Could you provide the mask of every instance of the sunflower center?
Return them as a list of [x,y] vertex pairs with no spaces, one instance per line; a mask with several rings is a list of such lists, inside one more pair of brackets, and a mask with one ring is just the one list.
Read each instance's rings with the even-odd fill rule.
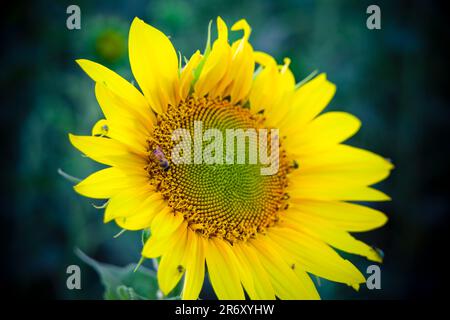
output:
[[[203,132],[213,129],[224,136],[231,130],[254,130],[263,129],[264,119],[260,116],[252,115],[248,109],[232,105],[226,100],[210,100],[206,98],[191,98],[175,107],[169,107],[166,113],[158,118],[158,122],[153,135],[149,140],[149,164],[147,169],[151,183],[157,187],[174,211],[182,213],[190,228],[208,237],[220,237],[231,242],[244,241],[278,222],[280,211],[285,208],[287,195],[284,190],[287,183],[286,176],[289,169],[282,146],[278,144],[279,152],[278,171],[271,175],[262,175],[260,169],[268,165],[249,161],[251,157],[251,135],[245,141],[244,148],[234,145],[233,158],[230,164],[230,154],[224,151],[229,147],[229,142],[223,141],[218,142],[224,147],[212,150],[212,155],[216,161],[212,163],[199,160],[194,151],[196,142],[184,142],[183,154],[188,158],[192,154],[192,163],[181,163],[173,157],[173,149],[181,144],[173,138],[173,132],[180,128],[191,137],[198,135],[199,123]],[[202,150],[209,145],[210,141],[200,141]],[[244,163],[237,161],[239,153],[247,159]],[[271,150],[269,140],[268,155]],[[222,155],[218,150],[224,150]]]

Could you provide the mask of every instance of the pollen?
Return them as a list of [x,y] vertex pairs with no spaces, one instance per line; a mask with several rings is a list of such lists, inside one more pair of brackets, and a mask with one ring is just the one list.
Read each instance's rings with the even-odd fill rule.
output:
[[163,196],[174,212],[181,213],[191,229],[206,237],[217,237],[231,242],[245,241],[259,233],[264,233],[266,229],[274,225],[279,221],[281,211],[286,209],[289,197],[285,191],[287,184],[287,174],[292,168],[280,143],[279,147],[279,169],[274,175],[261,175],[261,163],[228,164],[225,160],[220,164],[193,163],[189,164],[175,164],[172,160],[172,153],[175,143],[172,138],[173,131],[182,128],[194,134],[194,123],[199,121],[203,122],[203,130],[216,129],[224,132],[228,129],[256,129],[265,128],[263,115],[254,115],[247,109],[240,106],[233,105],[226,99],[209,100],[208,98],[196,98],[192,97],[175,107],[170,106],[164,115],[159,116],[153,134],[148,140],[148,164],[147,169],[149,180]]

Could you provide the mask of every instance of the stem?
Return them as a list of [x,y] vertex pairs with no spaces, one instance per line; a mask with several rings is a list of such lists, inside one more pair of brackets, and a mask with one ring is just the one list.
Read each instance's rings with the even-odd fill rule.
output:
[[82,179],[77,178],[68,174],[65,172],[60,168],[58,168],[57,172],[64,178],[69,181],[73,183],[79,183]]

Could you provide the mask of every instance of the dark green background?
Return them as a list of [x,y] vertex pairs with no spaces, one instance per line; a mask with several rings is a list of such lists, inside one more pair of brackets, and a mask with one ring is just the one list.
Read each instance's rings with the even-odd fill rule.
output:
[[[361,131],[349,143],[367,148],[391,159],[396,166],[391,178],[378,186],[393,197],[393,202],[374,205],[386,212],[390,219],[388,225],[379,230],[357,236],[384,250],[385,262],[382,266],[382,290],[372,292],[363,287],[358,294],[344,285],[323,281],[319,289],[323,298],[389,299],[431,297],[437,296],[447,271],[438,254],[445,253],[444,238],[448,230],[447,220],[449,183],[444,178],[448,174],[447,141],[443,142],[449,117],[449,108],[444,96],[448,74],[447,65],[448,51],[440,45],[449,40],[448,24],[442,15],[445,11],[434,2],[424,1],[245,1],[141,1],[31,1],[3,10],[1,64],[1,85],[2,93],[0,117],[1,143],[1,282],[2,292],[11,297],[77,299],[102,297],[102,289],[98,276],[73,253],[75,246],[98,260],[118,265],[139,261],[140,242],[138,233],[127,232],[117,239],[111,238],[120,230],[114,224],[102,225],[102,212],[93,208],[90,200],[75,194],[70,183],[57,174],[57,168],[83,178],[100,167],[82,156],[69,144],[67,133],[87,134],[101,114],[94,95],[94,84],[73,61],[77,58],[87,58],[104,64],[131,80],[127,51],[127,33],[132,20],[136,15],[169,35],[177,49],[187,56],[204,47],[208,22],[220,14],[229,25],[241,18],[245,17],[253,28],[251,40],[255,49],[270,52],[281,64],[283,57],[291,57],[296,80],[300,80],[316,69],[326,72],[339,89],[328,110],[345,110],[358,116],[364,122]],[[82,269],[82,291],[68,291],[65,286],[66,266],[78,263]],[[366,7],[375,2],[382,10],[382,30],[367,30],[366,25]],[[66,6],[77,3],[81,9],[81,30],[66,29]],[[350,257],[364,271],[370,263],[357,257]],[[207,287],[202,297],[212,297]]]

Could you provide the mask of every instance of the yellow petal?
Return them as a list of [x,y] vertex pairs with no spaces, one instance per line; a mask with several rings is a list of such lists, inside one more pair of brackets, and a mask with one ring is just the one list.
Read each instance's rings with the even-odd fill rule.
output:
[[140,93],[133,85],[111,70],[95,62],[84,59],[75,60],[85,72],[97,83],[101,83],[109,88],[113,92],[120,96],[137,105],[146,105],[145,101],[143,97]]
[[[148,185],[143,184],[136,186],[130,186],[118,193],[113,195],[109,201],[105,211],[104,222],[106,223],[110,221],[119,217],[128,217],[140,212],[139,210],[142,206],[147,204],[147,202],[154,203],[161,198],[160,194],[156,193],[152,187]],[[151,215],[151,212],[148,212],[149,216]]]
[[335,201],[319,201],[302,199],[301,201],[290,202],[292,210],[285,213],[290,217],[301,223],[306,220],[314,220],[318,223],[326,222],[326,221],[343,230],[356,232],[369,231],[380,227],[386,223],[387,219],[386,215],[379,211],[362,205]]
[[329,148],[322,152],[313,153],[300,156],[296,158],[299,165],[299,169],[293,171],[290,175],[290,188],[295,189],[310,189],[314,190],[319,188],[326,189],[334,189],[337,187],[344,189],[349,188],[353,189],[359,186],[368,186],[383,180],[388,176],[393,167],[390,162],[375,154],[368,151],[340,144]]
[[231,49],[228,43],[228,35],[227,28],[220,16],[217,20],[217,24],[219,36],[217,40],[214,43],[211,51],[208,56],[204,57],[205,61],[198,80],[197,81],[194,86],[194,90],[197,96],[203,97],[208,94],[212,98],[223,94],[222,90],[229,84],[230,80],[231,79],[225,78],[231,59]]
[[382,258],[376,250],[363,242],[352,237],[349,233],[330,224],[325,222],[317,223],[318,221],[310,220],[301,224],[293,222],[297,229],[301,230],[301,231],[324,241],[335,248],[350,253],[364,256],[370,260],[377,262],[381,262]]
[[170,207],[167,207],[157,215],[153,221],[151,229],[154,236],[162,238],[168,236],[183,223],[184,219],[181,214],[174,214]]
[[231,99],[231,103],[235,104],[246,100],[249,94],[252,85],[255,66],[254,56],[252,47],[248,41],[251,31],[251,29],[246,20],[242,19],[233,25],[232,30],[245,30],[242,39],[235,41],[231,47],[232,57],[228,71],[228,78],[232,80],[227,88],[225,95],[230,95]]
[[320,298],[316,290],[310,290],[311,286],[302,282],[293,271],[283,258],[280,253],[276,251],[273,247],[266,242],[268,238],[263,236],[249,242],[250,245],[254,246],[258,253],[258,256],[263,266],[271,278],[272,285],[275,290],[276,294],[279,298],[287,300],[308,299],[320,299]]
[[174,106],[178,103],[177,98],[178,84],[178,58],[175,50],[171,42],[162,32],[147,24],[138,18],[135,18],[132,23],[129,34],[129,55],[132,72],[145,96],[149,102],[154,111],[160,114],[164,112],[169,104]]
[[382,157],[372,152],[362,149],[342,144],[338,144],[322,152],[315,153],[304,155],[298,158],[298,162],[301,163],[301,169],[305,172],[333,171],[348,171],[352,170],[359,171],[384,170],[389,170],[393,169],[393,165],[388,161]]
[[198,50],[191,56],[191,57],[186,65],[183,69],[181,73],[180,84],[180,96],[182,100],[186,99],[189,93],[191,88],[192,82],[194,79],[194,71],[197,66],[202,58],[202,56]]
[[75,60],[80,66],[95,82],[103,85],[115,95],[117,100],[120,100],[122,105],[126,106],[128,108],[133,110],[141,115],[141,117],[152,122],[153,116],[147,102],[140,92],[130,83],[111,70],[97,63],[83,59]]
[[98,121],[97,122],[93,127],[92,130],[92,135],[94,136],[109,137],[108,134],[108,123],[106,119],[102,119]]
[[147,153],[148,143],[146,139],[151,135],[147,134],[142,134],[135,132],[133,127],[136,123],[129,123],[125,120],[119,122],[115,122],[104,119],[101,119],[96,123],[92,129],[92,136],[101,137],[107,137],[124,144],[128,148],[136,153],[141,154]]
[[257,51],[255,52],[254,53],[255,61],[262,66],[267,67],[275,66],[277,65],[276,61],[273,57],[266,53],[261,51]]
[[[108,203],[105,213],[105,222],[109,221],[111,217],[114,218],[117,224],[124,229],[129,230],[139,230],[149,228],[154,218],[164,207],[165,203],[162,199],[160,194],[152,192],[146,191],[142,193],[137,188],[130,188],[132,193],[136,193],[131,195],[127,190],[126,196],[120,197],[113,197]],[[124,203],[128,202],[128,205],[124,209]]]
[[238,272],[235,262],[236,258],[229,244],[223,240],[214,238],[208,240],[206,248],[206,260],[208,268],[208,272],[211,284],[218,298],[222,300],[241,300],[245,299]]
[[372,188],[363,186],[357,187],[349,187],[343,188],[338,185],[332,186],[317,187],[299,186],[295,186],[295,188],[291,182],[288,192],[292,199],[301,199],[324,200],[333,201],[331,200],[348,201],[388,201],[392,198],[380,191]]
[[291,175],[290,180],[290,186],[293,188],[303,187],[310,188],[332,188],[338,186],[341,188],[352,188],[360,186],[368,186],[385,179],[389,174],[390,170],[354,170],[350,169],[346,171],[328,170],[309,172],[301,169],[295,175]]
[[313,79],[302,85],[296,89],[291,102],[290,109],[283,121],[280,124],[287,135],[293,135],[301,131],[305,125],[314,119],[321,111],[325,109],[333,97],[336,91],[336,86],[327,80],[326,74],[322,73]]
[[205,240],[194,232],[188,229],[188,246],[186,250],[187,254],[186,261],[186,269],[182,295],[182,300],[196,300],[200,293],[203,285],[205,273],[205,255],[204,242]]
[[250,107],[252,111],[256,113],[264,110],[264,113],[270,112],[283,96],[287,90],[282,85],[276,61],[268,54],[261,52],[254,52],[254,57],[255,61],[262,65],[263,69],[255,75],[250,94]]
[[155,216],[152,222],[151,227],[151,231],[152,235],[145,245],[143,249],[143,256],[150,258],[157,257],[161,255],[167,249],[170,242],[174,241],[174,238],[179,238],[182,230],[181,228],[187,228],[186,223],[183,218],[180,214],[174,214],[170,207],[166,206]]
[[256,297],[257,295],[255,289],[255,285],[253,277],[251,265],[248,263],[247,259],[239,259],[238,250],[236,243],[231,247],[234,255],[232,256],[236,258],[229,259],[231,264],[232,260],[235,265],[237,270],[242,284],[244,286],[245,290],[249,295],[251,297]]
[[279,128],[284,128],[280,124],[283,119],[286,118],[289,111],[292,107],[292,101],[294,94],[295,84],[295,80],[294,76],[292,72],[289,68],[290,62],[290,58],[284,58],[284,65],[278,67],[279,69],[279,85],[282,89],[283,94],[280,97],[276,105],[272,106],[268,111],[267,116],[271,118],[270,123]]
[[131,162],[135,163],[141,168],[145,167],[145,154],[138,154],[130,151],[126,146],[119,142],[112,139],[102,137],[80,136],[69,134],[69,138],[72,145],[88,157],[98,162],[108,165],[114,166],[123,163]]
[[262,52],[255,52],[254,57],[256,61],[263,66],[262,70],[255,76],[249,97],[250,101],[250,107],[253,112],[264,112],[267,122],[270,126],[279,127],[279,123],[284,117],[289,110],[295,86],[295,80],[292,73],[289,68],[290,59],[285,59],[285,66],[278,66],[274,58],[267,54]]
[[139,230],[148,229],[151,225],[153,219],[156,214],[160,209],[165,202],[159,201],[152,201],[151,203],[147,202],[139,208],[137,208],[133,215],[124,217],[119,217],[115,219],[115,221],[119,227],[128,230]]
[[328,112],[318,117],[303,129],[300,134],[293,136],[289,136],[285,143],[288,145],[288,150],[292,153],[301,155],[319,151],[340,143],[354,135],[359,129],[361,125],[360,121],[354,116],[348,113],[342,112]]
[[232,32],[233,31],[243,30],[244,31],[244,35],[242,39],[244,41],[248,41],[249,38],[251,33],[251,28],[247,21],[244,19],[242,19],[238,21],[231,27]]
[[141,110],[134,108],[107,87],[102,83],[98,82],[95,86],[95,95],[106,119],[111,122],[120,122],[120,120],[130,123],[130,121],[137,130],[144,135],[148,135],[153,131],[153,127],[156,123],[156,119],[155,114],[151,111],[150,106],[146,105],[145,112]]
[[[283,252],[285,257],[289,257],[291,265],[294,270],[299,269],[316,275],[323,278],[338,282],[345,283],[351,286],[356,286],[365,281],[364,277],[361,273],[352,263],[342,258],[331,248],[323,242],[305,234],[285,227],[276,227],[269,231],[268,235],[271,240],[271,245],[277,248],[279,252]],[[300,276],[303,273],[299,272]]]
[[227,88],[225,95],[230,95],[231,99],[231,103],[235,104],[246,100],[249,94],[253,81],[254,65],[253,50],[249,43],[244,44],[242,50],[238,52],[239,43],[235,42],[232,47],[232,53],[237,52],[239,53],[235,54],[230,64],[229,71],[229,77],[231,80],[231,82]]
[[260,261],[253,248],[249,246],[245,243],[236,243],[232,246],[238,260],[245,265],[245,267],[252,276],[253,280],[253,286],[248,286],[244,281],[243,284],[249,296],[253,300],[275,300],[275,292],[270,281],[270,279],[266,272],[262,266]]
[[218,38],[218,39],[224,41],[228,41],[228,29],[226,24],[220,16],[218,16],[217,19]]
[[129,186],[129,180],[124,181],[125,174],[116,168],[112,167],[95,172],[75,186],[74,187],[75,191],[84,196],[92,198],[101,199],[109,198],[115,194],[119,191],[124,189]]
[[168,295],[178,283],[183,275],[185,271],[185,266],[184,255],[187,254],[187,230],[186,228],[181,231],[182,234],[177,242],[173,243],[168,249],[162,256],[158,269],[157,276],[159,286],[162,292],[166,295]]
[[312,280],[310,275],[300,267],[295,267],[293,270],[294,273],[302,284],[303,284],[304,288],[303,290],[308,294],[310,300],[320,300],[320,296],[313,281]]
[[142,256],[148,258],[156,258],[160,256],[169,250],[172,244],[179,241],[183,235],[183,230],[187,229],[187,223],[183,222],[173,229],[171,229],[169,233],[164,234],[164,236],[159,235],[152,230],[152,234],[145,244],[142,251]]

